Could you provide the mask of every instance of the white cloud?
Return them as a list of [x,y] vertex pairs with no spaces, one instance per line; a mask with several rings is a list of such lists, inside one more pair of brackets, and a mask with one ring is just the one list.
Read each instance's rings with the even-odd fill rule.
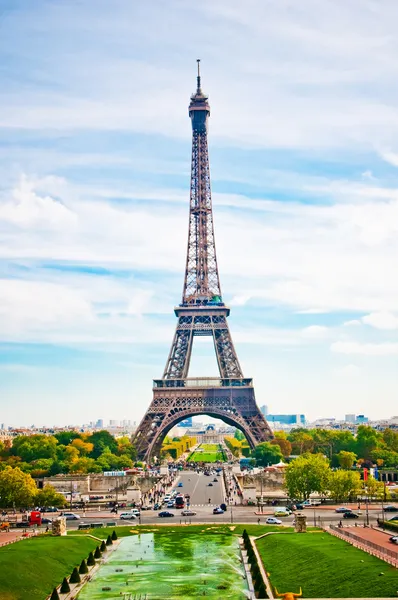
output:
[[343,323],[343,326],[348,327],[356,327],[361,325],[361,321],[357,319],[353,319],[355,320],[350,320],[346,322]]
[[361,343],[353,341],[342,341],[338,342],[334,342],[331,346],[331,350],[336,353],[346,354],[349,355],[354,354],[368,356],[389,356],[398,354],[398,343]]
[[386,330],[391,330],[398,329],[398,317],[392,313],[386,312],[379,312],[375,313],[372,313],[361,318],[363,323],[371,326],[377,329]]

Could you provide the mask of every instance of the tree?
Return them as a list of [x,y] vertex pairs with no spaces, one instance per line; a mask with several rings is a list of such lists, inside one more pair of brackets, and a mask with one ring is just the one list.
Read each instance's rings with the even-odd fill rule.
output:
[[254,450],[254,456],[258,465],[262,466],[266,466],[269,464],[274,464],[280,462],[282,458],[282,453],[279,445],[273,445],[268,442],[264,442],[257,445]]
[[67,578],[65,577],[62,582],[61,586],[60,591],[62,594],[65,594],[70,592],[70,587]]
[[116,439],[107,431],[103,430],[94,433],[86,440],[94,444],[94,449],[92,453],[92,458],[97,458],[108,448],[110,452],[115,453],[118,447]]
[[332,498],[337,502],[342,502],[347,501],[350,499],[355,499],[361,490],[361,484],[360,473],[352,471],[338,470],[330,472],[329,487],[329,491]]
[[77,438],[72,441],[70,445],[78,450],[80,456],[86,456],[93,452],[94,447],[94,443],[85,442],[81,439]]
[[96,559],[100,559],[101,557],[101,552],[99,546],[97,546],[94,553],[94,558]]
[[340,466],[344,469],[351,469],[357,457],[355,453],[346,451],[340,451],[337,455],[338,461]]
[[314,444],[312,436],[308,432],[307,430],[301,429],[297,429],[291,431],[288,436],[288,440],[291,442],[293,451],[296,454],[302,454],[306,452],[312,452]]
[[100,546],[100,549],[101,553],[105,552],[107,550],[105,541],[103,539]]
[[119,456],[123,455],[127,455],[128,457],[134,461],[136,458],[137,454],[135,446],[132,444],[129,438],[125,436],[117,439],[117,444],[118,446],[117,453]]
[[[90,564],[87,560],[87,564],[84,558],[79,566],[79,574],[84,574],[88,572],[88,567],[86,566]],[[91,554],[92,557],[92,553],[89,554],[89,559]],[[95,564],[95,561],[94,562]]]
[[271,444],[279,446],[281,450],[283,457],[287,457],[291,455],[292,449],[292,445],[290,441],[285,438],[275,437],[271,442]]
[[72,431],[64,431],[54,434],[54,436],[60,445],[68,446],[74,439],[82,438],[81,437],[79,433]]
[[51,485],[45,485],[42,489],[38,491],[36,497],[35,501],[38,506],[47,506],[62,507],[66,505],[66,501],[64,496],[56,491]]
[[42,458],[50,458],[55,459],[56,455],[56,447],[59,441],[53,436],[49,436],[41,434],[36,435],[26,436],[18,436],[13,440],[12,453],[15,456],[19,456],[23,461],[28,462]]
[[392,430],[392,429],[388,428],[384,430],[383,435],[383,439],[388,449],[394,452],[398,453],[398,432]]
[[384,483],[375,479],[372,477],[368,477],[367,481],[362,481],[364,491],[366,495],[370,498],[384,499],[388,499],[390,496],[390,492],[388,488],[384,486]]
[[306,454],[292,461],[287,467],[285,473],[285,485],[288,491],[290,498],[301,500],[308,499],[311,493],[316,492],[321,494],[327,492],[329,480],[331,470],[328,461],[323,455],[319,454],[314,455]]
[[69,583],[80,583],[81,581],[81,579],[77,568],[76,566],[73,570],[71,575],[69,579]]
[[31,505],[37,493],[36,485],[30,474],[24,473],[18,467],[14,468],[7,466],[4,470],[0,471],[0,506],[3,507],[13,507],[11,506],[23,507]]
[[72,463],[69,470],[72,473],[83,473],[81,474],[90,473],[95,473],[101,471],[101,467],[98,463],[98,461],[96,461],[92,458],[85,457],[81,457]]
[[58,588],[54,588],[50,598],[50,600],[60,600],[59,595],[57,589]]
[[243,433],[238,429],[236,429],[234,434],[234,438],[239,441],[241,441],[245,440],[245,437]]
[[361,425],[357,429],[356,448],[356,452],[358,456],[366,460],[370,459],[372,451],[375,450],[378,445],[379,440],[380,436],[376,430],[369,426]]

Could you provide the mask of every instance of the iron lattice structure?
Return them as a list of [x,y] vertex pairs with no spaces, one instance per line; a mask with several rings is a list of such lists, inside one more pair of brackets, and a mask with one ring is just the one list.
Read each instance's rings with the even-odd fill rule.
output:
[[[178,321],[172,345],[161,380],[154,380],[153,400],[137,430],[134,440],[139,458],[148,460],[151,456],[159,453],[162,442],[168,431],[181,420],[189,416],[204,414],[219,418],[243,431],[252,448],[258,443],[272,438],[272,432],[256,404],[252,380],[244,378],[232,340],[227,321],[231,310],[223,303],[218,270],[215,244],[207,134],[210,109],[208,98],[201,90],[201,80],[198,62],[197,90],[191,97],[189,109],[193,132],[188,243],[182,302],[175,310]],[[188,375],[194,336],[205,336],[213,337],[220,378],[208,378],[190,379]]]

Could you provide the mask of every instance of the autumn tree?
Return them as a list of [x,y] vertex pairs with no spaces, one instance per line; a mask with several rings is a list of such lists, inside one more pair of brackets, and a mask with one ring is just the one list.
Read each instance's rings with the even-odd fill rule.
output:
[[14,468],[7,466],[4,470],[0,471],[0,507],[10,507],[14,506],[21,507],[29,506],[32,504],[37,492],[36,484],[30,475],[22,471],[18,467]]
[[279,446],[281,450],[283,457],[289,457],[292,452],[292,445],[290,441],[285,438],[275,437],[271,442],[271,444]]
[[327,491],[331,470],[329,466],[329,462],[323,455],[319,454],[313,455],[309,454],[305,454],[292,461],[287,467],[285,473],[285,485],[288,491],[289,497],[300,500],[308,499],[311,493],[316,492],[322,494]]

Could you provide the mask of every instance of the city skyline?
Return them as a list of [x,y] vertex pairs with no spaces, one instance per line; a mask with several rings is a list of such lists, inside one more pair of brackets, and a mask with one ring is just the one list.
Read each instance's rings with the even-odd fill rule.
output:
[[[100,0],[95,16],[84,7],[37,2],[33,11],[28,2],[21,0],[2,14],[4,34],[0,47],[9,59],[0,80],[4,93],[0,102],[1,152],[0,231],[0,409],[2,421],[53,422],[90,421],[92,413],[139,421],[150,403],[152,378],[160,377],[175,327],[172,307],[179,302],[182,286],[189,200],[190,138],[187,99],[195,87],[195,59],[201,54],[203,87],[211,103],[210,142],[215,226],[223,296],[233,310],[229,325],[244,371],[254,378],[257,404],[278,407],[278,413],[304,413],[311,419],[327,414],[394,415],[398,386],[398,282],[396,275],[398,248],[397,151],[394,113],[398,99],[390,84],[398,68],[389,58],[398,48],[392,28],[398,9],[391,1],[380,7],[329,3],[313,20],[312,1],[288,12],[271,2],[266,10],[259,1],[244,15],[238,2],[203,3],[195,8],[179,5],[173,22],[167,20],[170,8],[132,7],[119,0],[112,9]],[[195,342],[191,375],[217,375],[215,359],[206,339]],[[236,43],[251,39],[236,58]],[[44,28],[48,34],[45,47],[41,42]]]

